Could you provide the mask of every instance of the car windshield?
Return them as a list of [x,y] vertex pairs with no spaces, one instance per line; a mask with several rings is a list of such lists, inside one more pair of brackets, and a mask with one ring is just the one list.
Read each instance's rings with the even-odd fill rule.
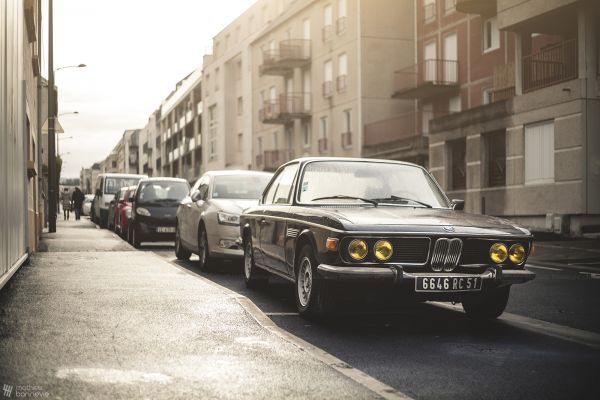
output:
[[427,172],[418,167],[404,164],[371,162],[367,161],[320,161],[309,163],[305,168],[302,179],[299,198],[299,202],[316,204],[337,203],[386,204],[404,205],[420,207],[450,207],[447,199]]
[[179,202],[189,193],[189,186],[187,182],[181,181],[153,181],[144,183],[143,183],[139,189],[139,197],[137,200],[139,204],[157,203],[158,204],[162,203]]
[[272,175],[264,174],[256,175],[244,174],[242,175],[228,175],[216,176],[214,179],[214,185],[212,194],[212,198],[237,199],[257,199],[261,196],[264,189],[270,180]]
[[119,189],[123,187],[137,185],[141,178],[137,177],[105,177],[104,194],[116,194]]

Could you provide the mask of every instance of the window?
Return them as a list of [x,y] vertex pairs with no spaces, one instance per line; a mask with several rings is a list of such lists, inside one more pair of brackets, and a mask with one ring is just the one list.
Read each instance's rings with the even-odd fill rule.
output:
[[215,69],[214,78],[214,90],[217,91],[219,90],[219,75],[220,69],[218,68]]
[[429,131],[429,122],[433,117],[433,105],[431,104],[426,104],[422,106],[421,117],[421,121],[422,131],[424,135],[428,135]]
[[237,100],[237,112],[238,116],[241,116],[243,113],[243,99],[240,95]]
[[262,137],[259,137],[257,140],[257,154],[260,155],[263,153],[263,141]]
[[436,1],[434,0],[424,0],[423,3],[424,22],[427,23],[434,21],[436,17]]
[[506,152],[505,131],[499,131],[497,132],[489,133],[484,136],[486,145],[487,177],[487,186],[490,187],[505,186],[506,182]]
[[554,121],[529,125],[525,127],[525,184],[529,184],[550,183],[554,182]]
[[299,164],[295,163],[287,166],[275,177],[268,189],[263,199],[263,204],[289,204],[292,186]]
[[326,6],[325,5],[323,13],[324,19],[324,26],[331,26],[333,23],[333,18],[332,7],[330,4]]
[[444,6],[445,4],[444,11],[445,9],[445,14],[448,14],[456,10],[456,0],[444,0]]
[[306,18],[303,22],[303,39],[308,40],[310,40],[311,36],[311,32],[310,19]]
[[242,78],[242,62],[240,61],[238,61],[236,65],[236,80],[241,80]]
[[491,88],[484,88],[482,92],[482,103],[485,105],[489,104],[493,102],[493,89]]
[[352,123],[351,110],[349,109],[343,111],[344,125],[345,129],[343,130],[347,133],[352,132]]
[[326,139],[328,136],[328,118],[326,117],[322,117],[320,120],[320,138],[322,139]]
[[449,154],[451,169],[450,177],[451,181],[449,187],[453,190],[462,190],[466,189],[466,137],[448,142],[449,146]]
[[279,149],[278,140],[278,132],[276,131],[275,130],[272,134],[272,138],[273,148],[274,150],[278,150]]
[[216,113],[217,113],[216,105],[214,105],[209,108],[209,160],[211,161],[217,159],[217,117]]
[[339,55],[338,60],[338,75],[343,76],[347,75],[347,55],[348,54],[344,53]]
[[309,147],[310,145],[310,138],[311,134],[310,125],[309,123],[304,123],[302,127],[303,127],[303,144],[305,148]]
[[205,79],[204,78],[205,82],[204,88],[205,86],[204,95],[207,96],[209,95],[209,91],[208,89],[210,86],[210,74],[206,74]]
[[483,49],[484,53],[490,51],[500,48],[500,34],[497,25],[497,17],[491,18],[483,21]]
[[326,82],[329,82],[333,80],[333,65],[331,60],[329,60],[324,63],[324,79],[322,79]]
[[238,133],[237,138],[237,142],[238,152],[240,152],[241,153],[243,149],[243,133]]
[[347,4],[346,0],[338,0],[338,17],[341,18],[346,17],[347,15]]

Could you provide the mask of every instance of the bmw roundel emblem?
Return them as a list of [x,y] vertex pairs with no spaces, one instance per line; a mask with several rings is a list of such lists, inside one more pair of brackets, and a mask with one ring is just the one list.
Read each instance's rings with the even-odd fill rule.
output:
[[454,232],[455,230],[456,229],[452,226],[443,226],[443,230],[447,232]]

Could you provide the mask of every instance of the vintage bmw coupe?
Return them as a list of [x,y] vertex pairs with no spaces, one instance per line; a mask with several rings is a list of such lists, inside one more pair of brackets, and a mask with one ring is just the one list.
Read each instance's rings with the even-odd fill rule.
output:
[[349,287],[353,291],[380,286],[411,300],[460,302],[468,315],[481,319],[498,317],[505,310],[511,285],[530,281],[535,275],[524,267],[532,246],[532,234],[526,229],[504,219],[462,212],[465,203],[461,200],[450,201],[427,170],[414,164],[385,160],[338,158],[303,158],[291,161],[281,166],[265,189],[258,205],[245,210],[240,219],[241,238],[244,250],[244,277],[248,287],[255,288],[266,285],[270,273],[293,282],[297,307],[300,314],[306,316],[330,312],[340,288]]

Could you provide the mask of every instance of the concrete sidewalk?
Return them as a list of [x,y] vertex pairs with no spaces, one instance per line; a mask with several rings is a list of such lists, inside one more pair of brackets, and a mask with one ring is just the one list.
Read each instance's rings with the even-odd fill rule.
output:
[[49,398],[317,398],[375,398],[375,394],[259,324],[230,293],[182,270],[155,255],[137,251],[106,230],[99,230],[87,220],[59,222],[57,234],[46,234],[42,245],[47,251],[38,253],[13,278],[0,293],[0,384],[11,386],[15,398],[15,392],[48,394]]

